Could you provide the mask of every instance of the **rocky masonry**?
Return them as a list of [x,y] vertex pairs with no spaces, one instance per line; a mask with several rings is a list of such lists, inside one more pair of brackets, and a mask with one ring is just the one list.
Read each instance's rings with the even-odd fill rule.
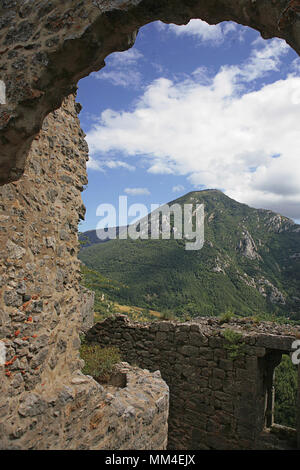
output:
[[[7,384],[14,390],[11,395],[16,395],[25,390],[29,390],[46,380],[46,376],[54,381],[73,372],[80,365],[74,361],[79,344],[78,327],[79,322],[77,305],[80,305],[81,293],[79,285],[80,275],[79,262],[77,258],[78,245],[77,236],[77,227],[79,219],[84,217],[85,210],[81,198],[81,191],[87,182],[85,169],[88,152],[83,133],[80,129],[73,96],[66,100],[62,109],[53,113],[45,120],[42,131],[33,143],[25,174],[19,182],[0,187],[0,213],[1,227],[0,236],[1,258],[0,277],[2,295],[0,299],[1,316],[0,339],[6,339],[7,361],[17,358],[6,368]],[[11,380],[11,376],[18,374],[18,379]],[[69,359],[66,366],[65,352]]]
[[117,315],[95,325],[88,333],[88,340],[103,345],[114,345],[119,347],[127,361],[150,370],[160,369],[163,378],[170,387],[169,449],[288,449],[297,448],[296,430],[274,425],[272,415],[273,403],[273,381],[274,369],[280,362],[283,353],[289,353],[297,332],[291,328],[269,323],[257,324],[250,320],[222,322],[216,318],[202,318],[192,322],[184,323],[161,321],[147,324],[132,322],[125,315]]
[[79,219],[83,218],[85,210],[81,198],[81,192],[86,182],[86,163],[88,152],[77,114],[80,108],[75,102],[74,95],[65,100],[61,109],[48,116],[43,125],[43,129],[33,143],[23,177],[17,182],[0,187],[0,289],[0,335],[1,345],[5,345],[5,364],[0,366],[0,447],[7,449],[29,449],[129,448],[164,448],[167,435],[168,389],[160,377],[135,369],[128,369],[127,386],[121,390],[108,391],[92,379],[81,374],[82,362],[79,358],[79,333],[92,325],[93,308],[93,294],[80,287],[80,271],[77,256],[78,249],[77,228]]

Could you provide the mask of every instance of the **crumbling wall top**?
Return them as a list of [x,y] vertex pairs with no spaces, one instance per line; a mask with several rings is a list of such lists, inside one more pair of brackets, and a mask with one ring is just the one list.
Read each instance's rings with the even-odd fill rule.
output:
[[167,332],[182,331],[190,332],[194,331],[206,338],[223,337],[225,330],[231,330],[241,334],[243,340],[251,345],[255,345],[271,349],[277,349],[285,351],[291,351],[292,342],[300,335],[300,327],[289,324],[282,324],[269,321],[260,322],[248,317],[242,318],[235,318],[224,320],[220,317],[198,317],[186,322],[176,321],[167,321],[165,320],[153,322],[140,322],[134,321],[124,314],[117,314],[109,317],[98,325],[94,325],[93,329],[102,329],[102,325],[114,325],[123,324],[128,328],[146,330]]

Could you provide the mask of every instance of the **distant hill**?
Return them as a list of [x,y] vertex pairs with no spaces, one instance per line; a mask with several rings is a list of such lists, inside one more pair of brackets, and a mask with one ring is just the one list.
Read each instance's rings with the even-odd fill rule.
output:
[[104,243],[94,242],[94,231],[83,233],[89,237],[91,245],[81,250],[79,257],[86,266],[99,272],[106,277],[127,286],[118,290],[118,301],[131,305],[136,305],[161,311],[169,310],[179,316],[186,314],[193,316],[206,315],[217,315],[229,309],[240,315],[271,314],[280,315],[299,320],[300,316],[300,227],[291,220],[269,210],[255,209],[235,201],[217,190],[205,190],[190,193],[168,204],[204,203],[205,209],[205,243],[200,251],[188,251],[184,250],[185,240],[111,240]]
[[[106,238],[105,232],[104,228],[100,230],[91,230],[83,232],[79,232],[78,237],[79,240],[81,244],[81,249],[83,249],[96,244],[105,243],[109,241],[109,237]],[[116,227],[116,234],[118,237],[120,230],[124,230],[124,227]],[[99,237],[99,233],[103,234]]]

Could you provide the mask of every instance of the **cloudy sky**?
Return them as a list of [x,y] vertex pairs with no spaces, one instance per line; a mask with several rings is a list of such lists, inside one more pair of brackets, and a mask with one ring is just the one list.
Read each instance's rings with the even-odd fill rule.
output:
[[96,208],[102,202],[117,205],[119,195],[127,195],[130,203],[144,203],[150,208],[151,203],[165,203],[193,190],[216,188],[238,201],[254,207],[270,209],[300,221],[300,58],[281,39],[262,40],[256,31],[227,22],[216,26],[210,26],[199,20],[193,20],[186,26],[165,25],[161,22],[153,23],[141,29],[134,47],[128,51],[113,54],[107,58],[105,68],[83,80],[79,83],[78,100],[84,105],[80,117],[90,149],[90,160],[88,165],[89,183],[83,197],[87,210],[87,217],[80,230],[92,229],[97,226]]

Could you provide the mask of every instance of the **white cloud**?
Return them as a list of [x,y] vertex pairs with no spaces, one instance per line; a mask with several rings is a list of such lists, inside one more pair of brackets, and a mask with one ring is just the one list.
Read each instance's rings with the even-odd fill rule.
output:
[[180,185],[176,185],[174,187],[173,185],[172,192],[180,192],[184,191],[185,187],[184,186],[179,184]]
[[218,42],[222,41],[223,37],[223,33],[222,28],[220,24],[216,25],[211,25],[201,20],[196,19],[192,19],[187,25],[169,25],[169,30],[173,32],[177,35],[186,35],[195,36],[199,38],[203,41],[211,41]]
[[117,86],[128,87],[132,87],[136,88],[140,85],[142,77],[140,72],[136,70],[130,70],[124,69],[126,70],[106,70],[99,72],[96,76],[97,79],[110,81],[113,85]]
[[286,54],[286,46],[279,39],[262,43],[256,42],[249,60],[240,66],[224,67],[213,77],[204,82],[197,73],[188,79],[175,83],[164,78],[154,81],[140,98],[132,112],[115,112],[108,110],[102,113],[101,120],[88,134],[87,139],[92,152],[121,153],[125,156],[138,155],[148,158],[148,171],[155,174],[164,173],[185,175],[191,184],[221,189],[237,200],[258,207],[271,208],[291,217],[300,219],[300,100],[294,99],[300,87],[300,77],[290,74],[286,79],[262,86],[256,91],[247,90],[246,85],[280,67],[280,59]]
[[187,25],[166,25],[160,22],[158,29],[161,30],[166,29],[171,32],[179,36],[185,35],[190,36],[202,42],[210,42],[211,44],[216,46],[221,44],[225,40],[227,36],[231,35],[235,35],[239,41],[243,41],[243,29],[236,24],[232,22],[225,22],[215,25],[211,25],[199,19],[191,19]]
[[228,22],[224,23],[223,27],[223,31],[225,35],[231,32],[235,32],[237,29],[237,24],[232,22]]
[[142,80],[142,76],[138,68],[138,61],[143,58],[143,55],[136,47],[124,52],[120,52],[112,54],[108,57],[107,62],[106,68],[101,70],[93,75],[94,77],[100,80],[105,80],[111,82],[114,86],[131,87],[136,88],[141,84]]
[[141,195],[150,195],[150,193],[148,189],[146,188],[125,188],[124,191],[126,194],[134,196]]
[[105,169],[118,169],[122,168],[126,169],[130,171],[134,171],[135,167],[134,166],[122,161],[118,160],[96,160],[92,157],[91,156],[89,160],[87,163],[87,168],[93,170],[105,172]]
[[153,24],[155,28],[159,31],[166,30],[164,29],[168,26],[166,24],[159,20],[160,21],[155,21]]
[[130,65],[134,64],[143,58],[143,54],[136,48],[132,48],[128,50],[123,52],[117,52],[110,55],[108,60],[109,64],[115,66],[126,65]]
[[293,60],[292,64],[292,68],[293,72],[297,75],[300,75],[300,57],[297,57],[297,58]]
[[237,72],[244,80],[249,82],[263,76],[270,71],[278,71],[282,56],[288,53],[290,49],[286,42],[276,39],[267,42],[260,37],[252,43],[257,47],[253,51],[247,64],[242,68],[238,68]]

